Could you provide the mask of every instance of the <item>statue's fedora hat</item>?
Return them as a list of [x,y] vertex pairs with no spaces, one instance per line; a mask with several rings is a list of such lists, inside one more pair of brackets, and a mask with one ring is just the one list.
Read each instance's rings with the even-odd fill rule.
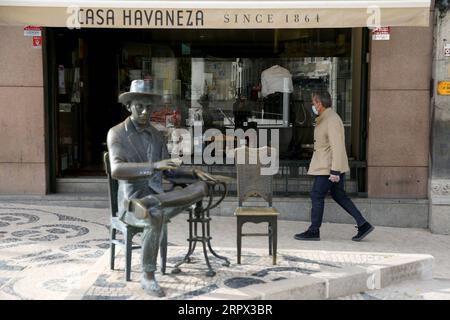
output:
[[121,104],[127,104],[134,99],[139,98],[139,99],[146,98],[150,100],[157,101],[162,97],[160,95],[155,93],[152,89],[152,84],[150,80],[145,80],[140,79],[138,80],[134,80],[131,82],[130,91],[120,94],[118,99]]

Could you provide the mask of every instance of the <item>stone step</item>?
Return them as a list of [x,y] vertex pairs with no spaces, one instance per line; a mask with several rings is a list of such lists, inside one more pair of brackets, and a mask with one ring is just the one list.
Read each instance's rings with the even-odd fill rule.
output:
[[[379,290],[394,284],[398,284],[410,280],[432,280],[434,257],[430,255],[418,254],[394,254],[383,261],[378,261],[374,264],[345,267],[332,272],[326,271],[313,274],[308,276],[304,275],[282,280],[261,284],[250,285],[242,289],[226,290],[227,297],[225,298],[220,290],[216,290],[216,292],[204,295],[200,299],[263,300],[311,300],[334,299],[360,293],[369,290]],[[335,251],[331,254],[344,256],[353,253]]]
[[[429,224],[428,215],[429,201],[425,199],[378,199],[351,197],[354,203],[366,219],[376,226],[402,227],[417,228],[428,228]],[[0,202],[15,202],[45,205],[91,208],[110,208],[109,199],[107,190],[102,192],[82,193],[66,193],[43,195],[0,195]],[[297,196],[293,197],[273,197],[273,205],[282,213],[278,218],[282,220],[303,221],[310,221],[311,200],[306,196]],[[349,215],[336,203],[332,199],[328,197],[325,202],[324,222],[354,224],[353,218]],[[227,196],[219,206],[210,211],[212,216],[233,216],[239,200],[234,196]],[[264,201],[258,198],[252,198],[243,205],[254,206],[265,206]]]
[[[75,193],[79,194],[84,193],[93,193],[108,192],[107,179],[105,178],[60,178],[56,180],[56,189],[57,193]],[[284,193],[286,190],[286,181],[289,194],[290,193],[309,193],[312,186],[312,180],[304,177],[294,178],[289,178],[287,182],[285,178],[280,178],[276,177],[274,180],[274,189],[275,193]],[[357,191],[357,182],[349,179],[346,183],[346,191],[351,194],[355,194]],[[229,192],[236,192],[236,183],[231,183],[229,186]]]
[[107,194],[108,190],[107,180],[106,177],[102,178],[103,177],[97,177],[93,178],[62,178],[56,179],[56,193],[74,193],[78,194],[87,193],[103,193]]
[[7,202],[42,205],[55,206],[79,207],[86,208],[110,208],[108,192],[102,192],[100,193],[96,192],[94,193],[59,193],[43,195],[0,195],[0,202]]

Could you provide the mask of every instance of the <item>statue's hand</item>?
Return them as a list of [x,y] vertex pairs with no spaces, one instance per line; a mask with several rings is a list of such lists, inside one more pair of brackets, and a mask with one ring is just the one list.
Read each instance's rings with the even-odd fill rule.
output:
[[178,167],[182,164],[182,161],[179,159],[167,159],[163,160],[153,163],[153,167],[155,171],[156,170],[160,171],[176,169]]
[[210,182],[217,183],[218,181],[215,177],[203,171],[198,169],[194,169],[194,172],[197,177],[201,180],[206,182]]

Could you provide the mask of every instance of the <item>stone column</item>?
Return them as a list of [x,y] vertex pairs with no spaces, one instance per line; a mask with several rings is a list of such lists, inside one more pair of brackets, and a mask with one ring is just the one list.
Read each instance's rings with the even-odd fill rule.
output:
[[450,81],[450,57],[444,55],[444,45],[450,45],[450,10],[447,3],[447,8],[436,9],[433,23],[435,24],[433,62],[433,76],[434,90],[431,105],[431,136],[430,159],[430,180],[429,197],[430,201],[429,218],[429,225],[431,232],[442,234],[450,234],[450,95],[439,95],[437,91],[438,81]]
[[432,61],[433,31],[432,16],[430,11],[430,27],[391,27],[391,39],[387,41],[371,41],[370,46],[368,128],[367,154],[368,176],[368,198],[423,199],[428,198],[429,162],[430,112],[430,92]]
[[0,26],[0,38],[2,42],[0,46],[0,194],[45,194],[46,190],[45,128],[44,107],[44,90],[42,49],[32,47],[32,38],[24,36],[23,27],[9,26]]

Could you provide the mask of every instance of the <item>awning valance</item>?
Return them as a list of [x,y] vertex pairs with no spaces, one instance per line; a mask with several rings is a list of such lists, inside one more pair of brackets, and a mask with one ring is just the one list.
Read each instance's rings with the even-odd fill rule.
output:
[[84,28],[88,27],[107,28],[206,28],[243,29],[266,28],[332,28],[388,26],[428,26],[430,13],[430,0],[374,0],[370,1],[344,0],[325,1],[289,0],[276,1],[272,0],[250,0],[244,1],[236,0],[218,1],[212,0],[182,1],[178,0],[158,1],[88,1],[50,0],[6,1],[0,0],[0,25],[30,25],[54,27]]

